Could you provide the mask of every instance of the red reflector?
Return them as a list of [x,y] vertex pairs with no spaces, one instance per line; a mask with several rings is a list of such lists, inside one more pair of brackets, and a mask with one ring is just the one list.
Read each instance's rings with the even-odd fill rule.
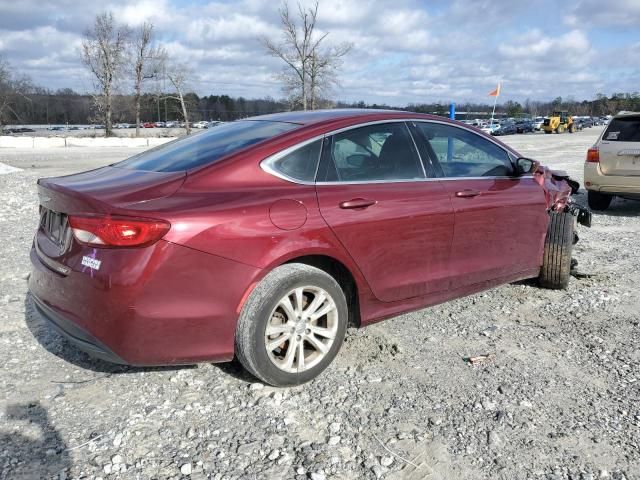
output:
[[117,216],[79,216],[69,216],[69,221],[75,238],[81,243],[92,246],[108,248],[119,247],[142,247],[151,245],[163,237],[170,230],[170,224],[165,221],[152,219]]
[[599,161],[599,151],[598,147],[592,147],[588,149],[587,153],[586,162],[591,162],[598,163]]

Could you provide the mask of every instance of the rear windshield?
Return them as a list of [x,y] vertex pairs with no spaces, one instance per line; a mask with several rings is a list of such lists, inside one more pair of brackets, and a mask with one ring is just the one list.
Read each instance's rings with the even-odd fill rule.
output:
[[139,170],[162,172],[168,172],[188,170],[197,167],[214,163],[218,160],[249,146],[299,127],[298,124],[279,122],[255,120],[243,120],[216,126],[202,133],[197,134],[168,143],[141,153],[114,165],[118,167]]
[[610,141],[633,142],[640,142],[640,116],[626,116],[612,119],[603,137],[603,140]]

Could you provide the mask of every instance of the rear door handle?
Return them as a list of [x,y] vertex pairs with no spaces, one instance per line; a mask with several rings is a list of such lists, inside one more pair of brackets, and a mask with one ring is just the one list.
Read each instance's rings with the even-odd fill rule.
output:
[[377,201],[369,199],[360,198],[356,198],[348,201],[344,201],[339,204],[339,207],[343,209],[351,209],[366,208],[370,206],[375,205]]
[[474,197],[480,195],[481,192],[477,190],[473,189],[464,189],[466,190],[459,191],[455,193],[455,196],[461,198],[469,198]]

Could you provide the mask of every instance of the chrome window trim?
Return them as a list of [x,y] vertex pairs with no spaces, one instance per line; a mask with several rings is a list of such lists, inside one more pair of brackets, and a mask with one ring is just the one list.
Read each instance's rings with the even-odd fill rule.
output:
[[350,185],[373,184],[398,183],[430,182],[450,181],[473,180],[519,180],[525,178],[533,178],[533,175],[529,174],[515,177],[507,176],[496,176],[474,177],[450,177],[428,178],[405,179],[393,180],[380,180],[358,181],[340,181],[320,182],[316,182],[316,185]]
[[[491,137],[487,138],[464,125],[453,125],[448,122],[432,119],[402,118],[404,119],[389,119],[372,121],[344,127],[310,138],[267,157],[260,162],[261,169],[267,173],[291,183],[302,185],[334,185],[396,183],[404,183],[420,181],[474,180],[487,179],[517,179],[533,177],[533,175],[509,176],[463,177],[447,177],[427,178],[424,163],[411,132],[406,123],[411,122],[436,123],[462,129],[478,136],[485,140],[489,141],[506,153],[509,159],[513,162],[514,155]],[[377,180],[346,182],[341,181],[332,182],[303,181],[288,176],[276,170],[271,164],[294,151],[318,140],[322,140],[333,135],[358,128],[385,123],[405,123],[413,142],[422,165],[425,177],[416,179],[386,180]],[[321,149],[316,168],[315,179],[318,171],[322,153]]]
[[[314,142],[324,140],[325,135],[323,134],[303,141],[274,154],[266,158],[259,163],[262,170],[281,179],[294,183],[302,185],[315,185],[316,181],[308,181],[296,179],[281,172],[274,168],[273,164],[282,158]],[[314,174],[314,179],[316,179],[322,152],[322,144],[321,146],[316,164],[316,168]]]

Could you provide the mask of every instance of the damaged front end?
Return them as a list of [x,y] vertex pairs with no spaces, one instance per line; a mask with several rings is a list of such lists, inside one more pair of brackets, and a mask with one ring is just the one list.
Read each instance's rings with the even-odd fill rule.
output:
[[533,175],[536,180],[543,188],[546,198],[548,211],[553,211],[558,212],[565,211],[570,213],[576,217],[577,223],[587,227],[591,227],[591,220],[592,214],[589,209],[573,201],[570,196],[578,192],[580,186],[579,182],[571,179],[565,171],[557,170],[553,170],[543,166],[539,166]]

